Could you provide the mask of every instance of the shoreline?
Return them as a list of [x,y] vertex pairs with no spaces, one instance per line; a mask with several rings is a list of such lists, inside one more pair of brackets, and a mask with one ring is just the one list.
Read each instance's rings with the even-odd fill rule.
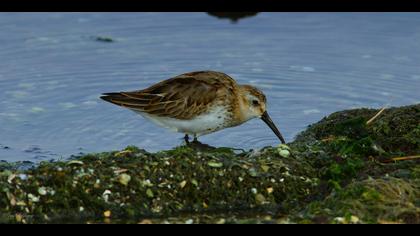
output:
[[0,223],[60,223],[65,222],[88,223],[303,223],[420,223],[420,160],[420,104],[389,108],[379,114],[380,110],[363,108],[336,112],[311,125],[286,146],[268,147],[250,151],[239,151],[228,148],[200,149],[182,146],[169,150],[151,153],[133,146],[117,151],[90,154],[64,161],[42,162],[33,168],[22,169],[19,163],[0,162]]

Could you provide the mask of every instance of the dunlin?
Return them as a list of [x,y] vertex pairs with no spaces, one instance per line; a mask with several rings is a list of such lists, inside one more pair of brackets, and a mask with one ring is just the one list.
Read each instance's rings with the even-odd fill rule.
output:
[[284,144],[285,140],[269,116],[266,109],[266,97],[262,91],[251,85],[243,85],[237,84],[235,80],[226,74],[221,72],[209,71],[197,71],[183,74],[160,82],[146,89],[133,91],[112,93],[105,93],[101,98],[106,101],[133,110],[156,124],[184,134],[187,144],[189,140],[188,135],[193,135],[197,143],[197,136],[208,134],[225,128],[237,126],[253,118],[261,118],[272,130]]

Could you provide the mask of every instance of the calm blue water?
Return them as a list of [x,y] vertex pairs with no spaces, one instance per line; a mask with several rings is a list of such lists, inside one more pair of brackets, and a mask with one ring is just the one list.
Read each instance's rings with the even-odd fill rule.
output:
[[[257,85],[267,94],[269,102],[269,112],[288,142],[308,125],[337,110],[361,107],[378,108],[388,104],[393,106],[420,103],[420,13],[260,13],[254,17],[246,18],[235,24],[201,13],[0,13],[0,160],[14,161],[21,160],[37,161],[69,157],[73,154],[120,149],[128,145],[136,145],[151,151],[167,149],[181,144],[182,134],[173,133],[152,124],[133,112],[99,100],[100,93],[144,88],[157,82],[182,73],[197,70],[218,70],[229,74],[239,82]],[[202,137],[200,141],[216,146],[229,146],[247,149],[279,144],[278,139],[262,121],[255,119],[241,126],[225,130]],[[114,43],[99,42],[91,38],[97,36],[114,38]]]

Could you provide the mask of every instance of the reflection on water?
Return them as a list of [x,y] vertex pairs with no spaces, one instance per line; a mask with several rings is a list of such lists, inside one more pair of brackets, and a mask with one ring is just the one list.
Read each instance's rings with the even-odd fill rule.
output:
[[[197,70],[211,70],[222,71],[234,77],[238,82],[256,85],[264,91],[268,98],[270,115],[288,142],[309,124],[334,111],[358,107],[381,107],[387,104],[396,106],[419,102],[420,72],[420,13],[260,13],[256,16],[243,19],[239,24],[227,24],[201,13],[0,13],[0,20],[0,89],[0,160],[44,160],[67,157],[73,154],[120,149],[128,145],[137,145],[151,151],[166,149],[181,144],[183,136],[155,126],[133,112],[107,103],[99,99],[100,93],[144,88],[159,81],[185,72]],[[241,126],[228,129],[202,137],[200,141],[215,146],[227,146],[249,149],[278,144],[278,139],[261,120],[255,119]]]
[[234,23],[238,22],[239,19],[256,16],[259,13],[257,12],[208,12],[206,13],[210,15],[222,19],[226,19],[224,18],[230,19],[232,23]]

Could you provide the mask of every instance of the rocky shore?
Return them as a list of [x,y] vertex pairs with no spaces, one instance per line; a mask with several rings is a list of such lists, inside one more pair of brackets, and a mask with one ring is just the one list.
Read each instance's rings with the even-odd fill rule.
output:
[[229,148],[206,149],[189,146],[181,146],[171,150],[150,153],[138,147],[130,146],[123,150],[91,154],[63,161],[43,162],[32,168],[20,168],[21,163],[0,163],[0,223],[420,223],[420,104],[385,109],[374,120],[370,119],[380,112],[374,109],[358,109],[336,112],[309,127],[286,146],[266,147],[256,150],[236,150]]

